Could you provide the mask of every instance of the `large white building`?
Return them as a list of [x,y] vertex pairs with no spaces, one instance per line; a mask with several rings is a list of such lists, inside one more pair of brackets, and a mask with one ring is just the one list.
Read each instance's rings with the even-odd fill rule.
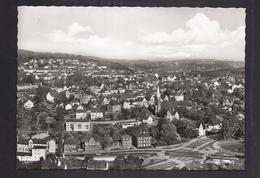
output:
[[88,132],[90,129],[90,122],[85,120],[73,120],[69,121],[66,121],[66,131],[77,131]]
[[52,139],[45,142],[44,140],[38,141],[40,140],[31,139],[27,142],[22,142],[18,141],[17,146],[17,159],[20,161],[28,162],[39,161],[42,157],[42,159],[46,159],[46,155],[49,153],[53,153],[55,154],[57,146],[55,140]]

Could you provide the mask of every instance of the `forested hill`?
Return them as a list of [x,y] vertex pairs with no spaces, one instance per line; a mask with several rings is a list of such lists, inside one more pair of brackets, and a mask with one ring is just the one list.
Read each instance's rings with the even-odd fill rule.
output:
[[82,62],[94,62],[99,65],[107,66],[107,67],[112,69],[129,70],[128,68],[121,64],[108,59],[98,58],[100,57],[87,56],[71,54],[61,53],[42,52],[36,52],[27,50],[23,50],[19,49],[18,52],[18,56],[17,61],[18,65],[21,63],[27,62],[32,59],[55,59],[76,59]]
[[184,71],[188,70],[199,71],[204,71],[217,70],[237,68],[244,68],[244,61],[225,61],[209,59],[196,59],[174,60],[164,60],[160,59],[156,60],[155,59],[151,60],[130,60],[124,59],[120,60],[114,59],[107,59],[98,57],[78,55],[72,54],[59,53],[43,52],[36,52],[25,50],[18,50],[18,66],[22,62],[28,61],[33,58],[36,59],[52,59],[50,58],[56,59],[60,58],[61,59],[77,59],[83,62],[86,61],[94,62],[100,65],[107,66],[112,69],[116,69],[132,71],[138,71],[155,72],[159,73],[169,71],[169,72],[174,71],[180,71],[180,70]]

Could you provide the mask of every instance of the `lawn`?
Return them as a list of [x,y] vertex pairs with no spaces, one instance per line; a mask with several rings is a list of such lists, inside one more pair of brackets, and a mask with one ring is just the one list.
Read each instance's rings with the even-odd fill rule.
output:
[[245,149],[245,146],[244,141],[238,140],[234,140],[236,141],[226,141],[222,142],[219,146],[221,146],[223,149],[231,151],[236,152],[244,153]]

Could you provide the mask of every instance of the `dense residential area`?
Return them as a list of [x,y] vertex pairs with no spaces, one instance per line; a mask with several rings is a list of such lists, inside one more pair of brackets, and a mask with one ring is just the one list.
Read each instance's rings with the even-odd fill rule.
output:
[[146,60],[117,60],[57,53],[43,53],[18,50],[17,89],[17,169],[72,169],[103,170],[114,169],[177,170],[239,170],[244,169],[245,104],[245,74],[243,62],[237,62],[210,60],[205,59],[201,60],[150,61]]

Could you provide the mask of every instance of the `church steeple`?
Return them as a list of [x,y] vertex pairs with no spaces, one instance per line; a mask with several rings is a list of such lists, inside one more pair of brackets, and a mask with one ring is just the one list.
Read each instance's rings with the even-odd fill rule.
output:
[[161,98],[159,86],[158,84],[156,95],[158,100],[160,98]]
[[156,94],[157,102],[157,112],[160,112],[161,108],[161,97],[159,85],[158,85]]

